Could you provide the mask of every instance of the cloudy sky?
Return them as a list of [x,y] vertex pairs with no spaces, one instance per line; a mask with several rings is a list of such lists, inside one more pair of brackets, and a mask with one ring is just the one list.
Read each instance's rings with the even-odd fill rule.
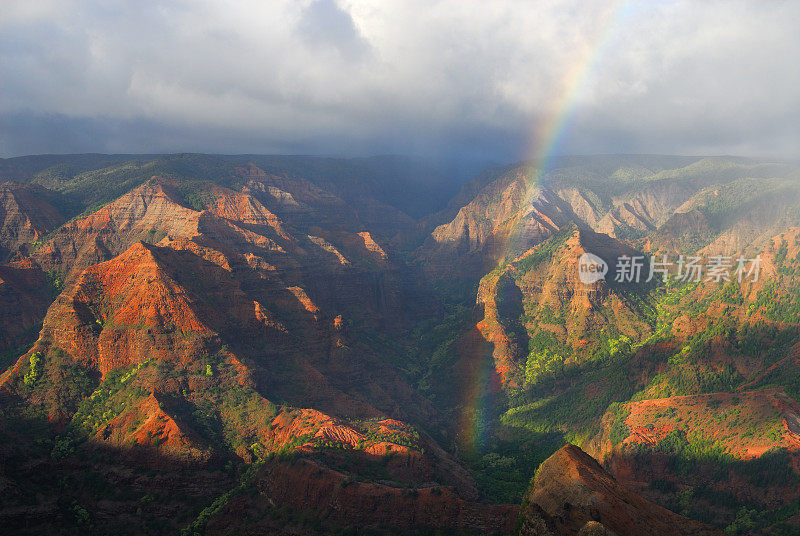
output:
[[357,155],[395,153],[447,158],[479,158],[510,162],[548,152],[567,154],[614,153],[730,154],[800,158],[800,1],[622,1],[587,0],[467,1],[393,0],[213,1],[3,0],[0,22],[0,156],[58,152],[158,152],[273,153]]

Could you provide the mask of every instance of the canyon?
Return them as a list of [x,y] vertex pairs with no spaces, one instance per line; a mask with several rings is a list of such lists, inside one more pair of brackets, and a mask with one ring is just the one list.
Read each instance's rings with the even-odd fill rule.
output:
[[[542,170],[535,161],[490,169],[461,186],[420,162],[393,156],[357,159],[179,154],[160,156],[66,155],[0,160],[0,386],[0,523],[20,533],[240,534],[618,534],[788,534],[800,527],[800,240],[800,165],[746,159],[655,156],[563,157]],[[760,258],[758,277],[683,281],[679,277],[626,280],[616,259],[651,255]],[[607,277],[588,285],[579,280],[577,263],[588,252],[609,262]]]

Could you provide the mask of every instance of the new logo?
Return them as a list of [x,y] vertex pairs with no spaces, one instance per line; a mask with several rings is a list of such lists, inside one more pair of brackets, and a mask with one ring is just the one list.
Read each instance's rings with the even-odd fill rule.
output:
[[590,253],[585,253],[579,258],[578,267],[578,275],[581,282],[585,284],[592,284],[604,279],[608,271],[608,265],[602,258]]

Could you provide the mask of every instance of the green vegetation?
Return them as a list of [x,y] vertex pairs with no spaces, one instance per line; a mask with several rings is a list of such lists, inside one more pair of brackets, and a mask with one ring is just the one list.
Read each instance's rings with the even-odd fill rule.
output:
[[493,438],[483,449],[460,453],[460,458],[470,470],[475,479],[482,494],[495,502],[510,504],[519,504],[529,485],[532,476],[541,463],[564,445],[565,439],[561,433],[550,433],[532,434],[526,431],[509,429],[503,439]]
[[566,360],[572,356],[573,349],[550,332],[545,330],[539,330],[528,340],[529,348],[529,354],[526,361],[525,374],[525,383],[531,385],[548,378],[550,379],[564,375]]
[[[206,410],[206,416],[209,416],[208,410],[216,411],[222,426],[223,439],[225,448],[232,453],[242,446],[247,446],[257,441],[255,426],[268,426],[278,413],[278,408],[250,387],[236,386],[228,386],[224,389],[213,392],[206,403],[198,407]],[[213,412],[210,419],[214,419]]]
[[150,362],[113,370],[93,393],[81,402],[73,416],[69,426],[68,431],[77,437],[88,437],[94,434],[104,424],[115,418],[125,410],[134,408],[136,403],[148,394],[146,390],[136,384],[133,380],[142,368],[148,366]]
[[193,181],[189,182],[183,181],[178,188],[178,193],[186,206],[200,212],[215,200],[215,196],[210,190],[214,187],[214,183],[207,181]]
[[626,420],[630,414],[630,408],[621,404],[616,402],[609,405],[608,412],[611,416],[612,421],[609,430],[609,439],[613,446],[619,445],[623,440],[627,438],[630,432],[626,422]]
[[369,419],[371,420],[352,421],[358,431],[364,434],[367,440],[374,442],[387,442],[408,447],[416,450],[420,450],[420,435],[418,431],[410,426],[399,429],[389,428],[378,425],[379,418]]
[[[716,441],[705,437],[700,432],[693,432],[687,433],[680,430],[671,432],[656,444],[654,451],[672,456],[672,465],[676,474],[685,475],[696,469],[696,464],[706,463],[718,468],[733,463],[737,460],[723,445]],[[638,445],[632,449],[646,449],[650,448]]]
[[151,229],[146,232],[143,240],[150,244],[156,244],[162,240],[168,234],[164,231],[155,229]]
[[[556,311],[524,301],[521,319],[529,330],[529,352],[526,360],[524,388],[517,390],[506,389],[507,407],[496,420],[505,432],[510,429],[532,438],[547,433],[561,433],[565,440],[579,444],[596,435],[602,415],[609,413],[609,439],[617,446],[630,434],[625,422],[630,410],[622,403],[632,400],[736,390],[747,381],[735,365],[735,361],[759,362],[760,369],[767,369],[789,353],[793,345],[800,341],[800,331],[793,325],[781,327],[764,320],[744,322],[727,310],[708,315],[711,307],[737,308],[746,306],[744,291],[736,280],[709,290],[700,283],[686,283],[673,280],[634,294],[620,288],[623,299],[645,324],[653,327],[650,334],[644,333],[637,339],[619,332],[614,324],[590,334],[598,343],[577,351],[556,334],[557,328],[570,323],[563,309]],[[689,467],[719,465],[727,468],[736,461],[721,445],[699,436],[677,437],[672,434],[660,446],[661,451],[675,459],[676,469],[686,476]],[[782,432],[779,421],[741,422],[736,410],[711,412],[710,426],[745,426],[744,437],[757,436],[779,442]],[[755,387],[781,385],[793,396],[800,396],[800,383],[792,366],[773,368]],[[753,310],[781,311],[781,320],[796,322],[797,315],[786,304],[774,305],[776,290],[768,296],[761,295]],[[673,325],[681,315],[708,325],[675,344]],[[518,455],[519,451],[512,448],[501,458],[490,457],[484,462],[473,460],[471,466],[479,481],[492,482],[487,478],[493,462]],[[547,254],[531,256],[530,269],[547,258]],[[524,276],[524,271],[514,271],[516,279]],[[762,469],[750,464],[754,475]],[[608,318],[612,318],[609,312],[595,309]]]
[[[659,456],[659,463],[666,463],[670,473],[689,485],[680,490],[670,482],[654,482],[651,487],[664,494],[667,506],[679,513],[709,523],[721,525],[727,534],[734,535],[754,534],[769,527],[769,534],[791,534],[785,521],[800,511],[798,501],[758,503],[759,494],[767,490],[791,489],[800,484],[800,477],[792,468],[792,455],[784,449],[773,449],[755,459],[742,460],[733,456],[719,443],[700,434],[675,431],[666,436],[653,447],[642,445],[630,445],[625,449],[639,467],[648,467],[654,456]],[[751,498],[743,500],[723,490],[730,488],[732,482],[737,482],[740,487],[744,483],[756,489]]]
[[633,393],[634,388],[628,375],[629,354],[620,354],[605,362],[597,361],[589,362],[566,369],[563,377],[557,381],[534,385],[512,395],[509,404],[510,408],[500,418],[500,422],[507,426],[524,428],[536,433],[562,432],[566,440],[580,445],[598,431],[600,419],[611,403],[626,401]]
[[29,181],[62,194],[64,200],[60,208],[69,216],[87,215],[145,182],[153,176],[159,176],[194,181],[206,181],[211,177],[219,184],[226,186],[235,186],[240,181],[232,175],[234,163],[224,158],[194,154],[181,154],[158,157],[120,157],[96,155],[94,163],[86,162],[80,165],[70,164],[60,164],[40,170]]
[[[776,281],[770,281],[764,284],[763,288],[758,291],[757,299],[753,305],[754,309],[760,310],[765,318],[777,322],[793,323],[800,315],[800,269],[792,269],[791,274],[787,279],[791,284],[781,284]],[[788,271],[788,267],[783,269]]]
[[82,506],[76,502],[73,504],[72,511],[74,515],[76,523],[80,526],[84,526],[89,527],[91,524],[91,517],[88,511]]
[[411,340],[416,342],[416,347],[408,352],[422,357],[423,361],[418,365],[417,372],[413,377],[419,390],[430,399],[442,407],[451,407],[456,403],[458,396],[452,389],[448,381],[453,367],[458,359],[458,355],[454,347],[457,340],[469,326],[472,313],[471,309],[462,305],[451,305],[441,319],[433,319],[424,321],[415,327],[411,335]]
[[42,355],[38,352],[34,352],[29,359],[29,370],[25,374],[23,379],[25,386],[32,387],[38,380],[41,376],[43,371]]
[[56,296],[62,292],[63,288],[63,276],[59,273],[55,271],[51,270],[45,273],[46,280],[49,291],[50,296],[54,298]]

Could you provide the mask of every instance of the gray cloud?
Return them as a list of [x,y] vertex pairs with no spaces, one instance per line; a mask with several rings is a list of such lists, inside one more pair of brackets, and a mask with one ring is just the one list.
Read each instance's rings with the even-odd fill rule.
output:
[[363,39],[355,25],[352,17],[332,0],[318,0],[306,7],[302,13],[298,30],[301,35],[309,43],[323,47],[338,50],[341,55],[349,60],[357,60],[369,52],[369,44]]
[[450,158],[467,156],[509,161],[534,156],[564,124],[563,139],[557,150],[568,153],[633,152],[762,155],[800,158],[800,71],[795,60],[800,54],[800,3],[787,1],[741,1],[586,2],[575,0],[527,2],[322,0],[226,3],[213,1],[9,1],[0,23],[0,153],[5,156],[46,152],[280,152],[340,154],[406,153]]

